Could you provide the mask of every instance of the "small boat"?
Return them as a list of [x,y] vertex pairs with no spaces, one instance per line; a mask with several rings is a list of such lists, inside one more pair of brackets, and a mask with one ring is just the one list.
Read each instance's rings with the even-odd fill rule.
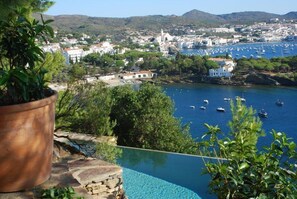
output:
[[190,106],[190,108],[195,109],[195,106]]
[[258,112],[258,116],[262,118],[267,118],[268,117],[268,113],[263,109],[260,109],[262,110]]
[[230,101],[232,99],[230,98],[224,98],[224,101]]
[[225,109],[221,107],[218,107],[216,110],[219,112],[225,112]]
[[207,100],[202,101],[207,104],[210,102]]
[[200,106],[201,111],[202,110],[206,110],[206,107],[204,106]]
[[283,106],[284,104],[284,102],[278,99],[276,102],[276,105],[279,106]]
[[246,99],[238,96],[237,95],[236,100],[240,100],[242,102],[246,102]]

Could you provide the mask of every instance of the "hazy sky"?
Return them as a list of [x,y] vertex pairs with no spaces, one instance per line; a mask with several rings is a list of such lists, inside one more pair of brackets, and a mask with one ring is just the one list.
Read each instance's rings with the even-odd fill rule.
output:
[[53,0],[56,2],[54,6],[50,8],[46,14],[54,15],[67,14],[76,14],[103,17],[126,17],[135,16],[158,15],[181,15],[193,9],[195,9],[214,14],[224,14],[243,11],[261,11],[279,14],[285,14],[291,11],[297,11],[297,0]]

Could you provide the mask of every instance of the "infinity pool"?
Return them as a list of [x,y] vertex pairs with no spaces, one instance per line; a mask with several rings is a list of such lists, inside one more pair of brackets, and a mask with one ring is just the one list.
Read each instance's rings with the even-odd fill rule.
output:
[[123,168],[124,189],[129,199],[170,199],[197,199],[202,198],[211,199],[216,197],[208,193],[208,184],[210,180],[209,175],[202,175],[204,164],[201,157],[186,155],[153,151],[122,147],[123,151],[122,157],[117,161]]

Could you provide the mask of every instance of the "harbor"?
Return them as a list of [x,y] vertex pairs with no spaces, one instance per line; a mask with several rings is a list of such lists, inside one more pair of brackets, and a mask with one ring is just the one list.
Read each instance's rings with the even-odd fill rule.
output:
[[212,57],[219,56],[228,56],[234,59],[247,58],[265,58],[269,59],[271,58],[291,56],[297,55],[297,42],[267,42],[263,43],[249,43],[229,45],[215,46],[215,47],[200,49],[182,49],[181,52],[182,54],[191,55],[199,55],[203,56],[207,55]]

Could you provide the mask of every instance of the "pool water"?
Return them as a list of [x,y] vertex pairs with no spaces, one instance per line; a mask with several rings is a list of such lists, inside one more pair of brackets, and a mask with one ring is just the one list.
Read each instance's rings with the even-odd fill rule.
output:
[[122,157],[117,161],[123,168],[124,189],[129,199],[138,199],[143,198],[147,199],[154,198],[158,199],[177,198],[181,199],[186,198],[205,198],[209,199],[216,198],[214,195],[209,194],[208,189],[208,183],[210,182],[210,178],[208,174],[203,175],[204,164],[201,157],[188,155],[170,153],[146,150],[122,147],[123,151]]
[[173,199],[180,199],[184,198],[191,199],[200,199],[200,197],[194,192],[188,189],[151,176],[143,173],[132,170],[127,168],[123,168],[124,189],[129,199],[160,199],[164,198]]

